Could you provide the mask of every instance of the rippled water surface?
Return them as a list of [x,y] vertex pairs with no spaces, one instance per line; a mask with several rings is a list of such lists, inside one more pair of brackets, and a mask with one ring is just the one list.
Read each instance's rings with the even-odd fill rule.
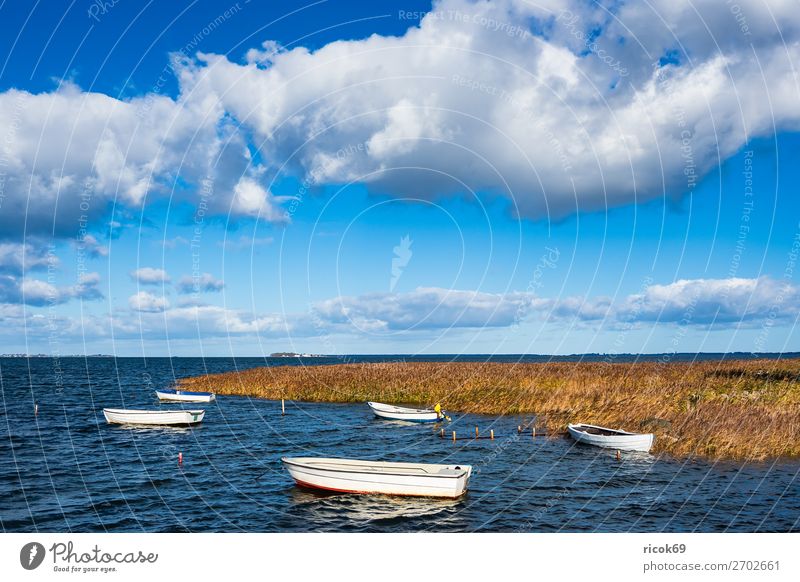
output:
[[[495,440],[450,442],[437,437],[439,427],[376,420],[365,405],[287,403],[287,415],[281,416],[279,402],[221,396],[207,408],[205,422],[193,429],[138,429],[106,425],[102,407],[173,407],[181,405],[158,405],[152,389],[169,386],[175,378],[295,360],[231,359],[35,358],[0,360],[0,524],[4,531],[794,531],[800,530],[800,464],[791,462],[737,464],[678,461],[631,453],[616,461],[612,452],[577,445],[565,438],[535,438],[517,433],[517,425],[531,421],[530,417],[455,416],[445,430],[468,436],[477,424],[485,435],[494,428]],[[474,465],[469,494],[457,501],[317,494],[296,487],[279,462],[283,455],[313,455]],[[183,452],[183,466],[177,464],[178,452]]]

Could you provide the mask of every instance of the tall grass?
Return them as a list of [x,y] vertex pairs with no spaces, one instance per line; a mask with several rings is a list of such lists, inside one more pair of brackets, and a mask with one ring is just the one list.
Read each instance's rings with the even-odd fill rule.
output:
[[263,398],[321,402],[363,402],[369,400],[399,404],[430,405],[438,401],[448,411],[498,415],[523,413],[536,415],[538,426],[546,425],[550,431],[563,429],[572,421],[657,433],[655,451],[680,456],[760,460],[782,456],[800,457],[800,360],[742,360],[724,362],[672,363],[558,363],[524,364],[482,363],[383,363],[269,367],[184,379],[180,384],[186,389]]

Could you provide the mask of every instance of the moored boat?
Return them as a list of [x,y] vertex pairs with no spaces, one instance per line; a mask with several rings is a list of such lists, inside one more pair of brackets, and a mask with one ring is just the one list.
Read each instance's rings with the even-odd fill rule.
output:
[[435,422],[444,419],[444,412],[440,413],[433,409],[419,409],[402,407],[374,402],[367,402],[375,415],[381,418],[393,420],[402,420],[414,422]]
[[152,426],[188,426],[200,423],[203,419],[205,410],[145,410],[123,409],[114,409],[104,408],[103,412],[106,419],[109,424],[145,425]]
[[346,459],[305,457],[301,458],[291,458],[283,457],[282,462],[295,482],[301,486],[336,492],[351,493],[453,498],[459,497],[466,492],[471,474],[472,467],[468,465],[450,465],[370,461]]
[[211,402],[215,400],[215,394],[210,392],[199,392],[185,391],[174,389],[164,389],[160,390],[156,390],[156,394],[160,401],[179,402]]
[[651,433],[633,433],[622,430],[609,428],[586,424],[569,424],[568,430],[573,439],[582,443],[600,447],[620,450],[648,452],[653,444],[655,436]]

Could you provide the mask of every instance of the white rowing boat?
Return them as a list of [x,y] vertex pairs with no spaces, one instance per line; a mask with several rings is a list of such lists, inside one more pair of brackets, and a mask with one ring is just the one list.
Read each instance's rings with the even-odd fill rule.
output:
[[203,419],[205,412],[204,410],[144,410],[122,409],[109,409],[107,408],[102,410],[108,423],[113,424],[145,425],[156,426],[185,426],[194,425],[200,423]]
[[160,401],[177,402],[211,402],[215,400],[215,394],[208,392],[199,392],[185,391],[174,389],[165,389],[161,390],[156,390],[156,394]]
[[386,462],[328,458],[285,458],[281,459],[294,481],[301,486],[337,492],[351,493],[458,498],[466,492],[472,468],[468,465],[448,465]]
[[402,420],[414,422],[435,422],[443,419],[444,413],[440,416],[434,409],[418,409],[402,407],[374,402],[367,402],[375,415],[381,418],[393,420]]
[[655,436],[651,433],[631,433],[623,430],[613,429],[586,424],[569,424],[568,430],[573,439],[579,442],[595,446],[620,450],[649,452],[653,444]]

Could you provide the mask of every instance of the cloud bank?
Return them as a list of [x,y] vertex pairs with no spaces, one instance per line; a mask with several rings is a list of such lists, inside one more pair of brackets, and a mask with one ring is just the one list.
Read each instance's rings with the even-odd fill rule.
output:
[[[141,290],[129,298],[129,312],[119,311],[110,319],[88,315],[81,321],[59,318],[63,333],[79,333],[82,326],[98,337],[145,338],[157,340],[246,336],[263,338],[322,337],[337,335],[373,337],[429,335],[454,330],[471,331],[501,329],[511,332],[522,325],[537,323],[566,329],[572,326],[590,327],[601,331],[629,329],[659,324],[710,330],[794,324],[800,312],[800,287],[787,281],[763,277],[756,279],[737,278],[680,280],[670,284],[653,284],[637,293],[614,299],[606,297],[543,298],[527,292],[493,293],[435,288],[421,288],[405,293],[373,293],[356,296],[343,296],[315,303],[307,313],[256,313],[220,306],[181,301],[174,308],[166,297]],[[52,297],[53,289],[40,282],[28,284],[25,290],[28,305],[44,305]],[[74,297],[91,298],[93,291],[91,281],[83,287],[62,290],[57,295],[62,302]],[[22,291],[15,287],[7,289],[4,278],[0,276],[0,295],[19,304]],[[12,310],[1,316],[12,325],[17,312]],[[37,327],[30,326],[28,332],[35,335]]]

